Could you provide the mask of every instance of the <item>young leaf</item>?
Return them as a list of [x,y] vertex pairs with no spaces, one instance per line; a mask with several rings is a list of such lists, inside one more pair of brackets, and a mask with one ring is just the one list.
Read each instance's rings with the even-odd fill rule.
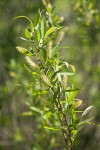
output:
[[18,17],[14,17],[13,19],[24,18],[26,18],[32,25],[33,23],[32,22],[28,17],[24,16],[16,16]]
[[34,27],[36,27],[39,22],[39,15],[38,12],[35,16],[34,23]]
[[86,115],[94,106],[90,106],[84,110],[82,114],[82,117]]
[[56,77],[57,73],[61,72],[60,71],[59,69],[58,71],[54,72],[52,76],[51,77],[51,81]]
[[59,50],[59,46],[57,45],[52,49],[51,53],[51,57],[55,56],[55,55]]
[[44,38],[46,31],[46,21],[44,17],[43,16],[41,23],[41,34],[42,40]]
[[75,89],[67,89],[66,92],[70,92],[82,90],[77,88]]
[[46,33],[45,37],[46,37],[50,34],[55,31],[56,28],[57,30],[57,27],[52,27],[49,29],[48,30]]
[[68,69],[69,65],[68,62],[63,62],[63,63]]
[[25,33],[26,37],[31,38],[32,34],[27,30],[29,29],[25,29]]
[[44,113],[41,111],[43,110],[41,110],[38,108],[31,106],[30,107],[31,110],[40,114]]
[[74,99],[78,93],[78,91],[75,91],[71,92],[71,93],[68,97],[68,101],[70,102],[74,100]]
[[33,34],[34,31],[34,26],[31,22],[30,24],[30,29]]
[[71,68],[73,72],[75,72],[75,68],[74,65],[70,64],[69,65]]
[[29,40],[22,37],[19,38],[25,41],[29,41]]
[[95,118],[93,117],[90,118],[80,122],[79,123],[78,125],[81,125],[86,124]]
[[46,61],[47,56],[46,55],[46,50],[44,49],[40,52],[42,60],[45,61]]
[[54,130],[52,131],[59,130],[58,128],[48,127],[49,126],[44,126],[45,129]]
[[47,93],[49,91],[45,90],[39,90],[41,91],[37,91],[33,93],[34,97],[36,95],[43,95]]
[[40,41],[40,32],[38,28],[37,33],[37,39],[39,43]]

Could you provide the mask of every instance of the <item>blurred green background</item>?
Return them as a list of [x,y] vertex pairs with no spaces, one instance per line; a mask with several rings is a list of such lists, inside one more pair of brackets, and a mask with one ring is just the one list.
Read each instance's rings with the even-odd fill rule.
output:
[[[31,91],[26,89],[24,85],[29,82],[29,78],[24,68],[25,61],[21,54],[17,52],[15,47],[19,45],[25,45],[25,43],[18,38],[23,35],[25,26],[29,26],[27,20],[20,19],[16,21],[11,18],[20,15],[26,15],[34,22],[34,16],[38,9],[43,9],[42,0],[27,0],[29,1],[21,0],[1,0],[0,3],[0,150],[46,150],[60,150],[64,149],[64,143],[62,139],[62,135],[60,134],[47,131],[41,128],[40,119],[36,114],[32,116],[21,116],[20,114],[25,111],[29,110],[28,106],[25,104],[29,101],[33,102],[34,100],[31,95]],[[94,109],[89,113],[89,116],[95,116],[94,123],[99,124],[100,112],[100,94],[99,90],[100,82],[100,25],[100,0],[54,0],[54,12],[61,17],[63,15],[64,19],[63,25],[67,26],[68,30],[61,45],[70,47],[67,49],[63,49],[61,50],[63,58],[70,63],[75,65],[76,69],[76,74],[73,80],[76,86],[84,88],[79,95],[84,101],[84,109],[88,105],[94,105]],[[77,140],[75,150],[100,150],[100,131],[99,126],[87,125],[82,131],[78,138],[78,142]]]

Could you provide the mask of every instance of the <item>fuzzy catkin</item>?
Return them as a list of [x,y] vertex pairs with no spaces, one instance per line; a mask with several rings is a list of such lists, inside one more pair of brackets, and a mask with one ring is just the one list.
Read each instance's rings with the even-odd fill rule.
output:
[[59,33],[58,37],[56,41],[56,44],[60,44],[63,38],[65,33],[68,29],[68,27],[66,27],[62,29]]
[[50,58],[51,58],[51,53],[52,47],[52,43],[53,42],[49,41],[47,47],[47,57]]
[[56,41],[56,44],[60,44],[60,43],[62,40],[64,36],[65,32],[62,30],[61,32],[60,30],[58,37]]
[[37,66],[37,64],[31,60],[32,59],[28,56],[25,57],[27,62],[31,67],[36,68]]
[[26,53],[27,51],[28,50],[22,47],[18,46],[15,48],[21,53]]
[[64,90],[66,90],[67,86],[68,77],[65,75],[62,77],[62,85]]
[[41,73],[41,77],[44,82],[49,85],[50,83],[50,82],[47,76],[43,73],[42,75]]

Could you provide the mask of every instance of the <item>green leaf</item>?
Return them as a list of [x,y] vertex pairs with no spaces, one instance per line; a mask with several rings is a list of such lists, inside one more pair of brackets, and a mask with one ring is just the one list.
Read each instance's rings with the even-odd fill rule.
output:
[[73,72],[75,72],[75,68],[74,65],[70,64],[69,65],[71,68]]
[[29,41],[29,40],[22,37],[19,38],[25,41]]
[[53,96],[53,100],[52,103],[56,103],[54,104],[58,105],[56,99],[58,94],[58,90],[57,92],[55,92]]
[[30,28],[33,33],[34,31],[34,27],[32,23],[30,23]]
[[32,25],[33,23],[32,22],[28,17],[24,16],[16,16],[18,17],[14,17],[13,19],[24,18],[26,18]]
[[51,77],[51,81],[56,77],[57,73],[61,72],[60,71],[59,69],[58,71],[54,72],[52,76]]
[[55,55],[59,50],[59,46],[57,45],[52,49],[51,54],[51,58],[55,56]]
[[30,107],[31,110],[36,112],[40,114],[44,113],[38,108],[31,106]]
[[96,124],[92,122],[87,122],[87,124],[89,124],[100,127],[100,124]]
[[34,23],[34,27],[36,27],[39,22],[39,15],[38,12],[35,16]]
[[29,112],[25,112],[21,113],[21,116],[32,116],[33,115],[32,111],[27,111]]
[[82,90],[77,88],[75,89],[67,89],[66,92],[70,92]]
[[74,106],[75,108],[79,107],[82,103],[83,101],[79,99],[75,99],[75,103]]
[[74,75],[74,73],[70,72],[62,72],[58,74],[63,75],[68,75],[66,76]]
[[44,17],[43,16],[41,23],[41,34],[42,40],[44,38],[46,31],[46,21]]
[[68,62],[63,62],[63,63],[68,69],[69,65]]
[[32,72],[32,75],[40,75],[36,72]]
[[78,125],[81,125],[86,124],[95,118],[93,117],[90,118],[80,122],[79,123]]
[[68,101],[70,102],[74,100],[74,99],[78,93],[78,91],[75,91],[71,92],[71,93],[68,97]]
[[74,126],[77,126],[78,123],[79,125],[80,119],[76,119],[74,122]]
[[46,55],[46,50],[44,49],[42,49],[40,53],[43,61],[46,61],[47,56]]
[[32,36],[31,32],[28,31],[28,29],[25,29],[25,33],[26,37],[31,38]]
[[82,117],[86,115],[94,106],[90,106],[84,110],[82,114]]
[[31,73],[31,71],[28,66],[24,64],[24,66],[27,72],[30,73]]
[[37,39],[39,43],[40,41],[40,32],[38,28],[37,33]]
[[49,110],[45,113],[44,113],[43,117],[44,116],[48,118],[50,118],[50,117],[55,115],[50,111]]
[[34,95],[43,95],[47,93],[49,91],[45,90],[39,90],[41,91],[37,91],[32,94]]
[[44,126],[45,129],[47,129],[55,131],[60,130],[58,128],[48,127],[49,126]]
[[57,27],[52,27],[49,29],[48,30],[46,33],[45,37],[46,37],[50,34],[55,31],[56,28],[57,30]]
[[72,134],[74,135],[77,134],[77,130],[72,130]]
[[57,33],[53,33],[51,36],[45,39],[44,44],[50,41],[55,37]]

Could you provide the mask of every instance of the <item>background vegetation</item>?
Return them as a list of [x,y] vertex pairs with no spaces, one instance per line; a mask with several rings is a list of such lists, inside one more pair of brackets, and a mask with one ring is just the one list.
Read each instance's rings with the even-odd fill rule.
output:
[[[29,111],[28,102],[34,104],[34,100],[31,94],[30,88],[25,86],[29,83],[29,78],[25,70],[24,65],[25,61],[22,56],[22,55],[17,52],[15,48],[18,45],[23,44],[18,37],[23,36],[23,28],[27,25],[27,21],[21,19],[16,23],[12,18],[19,15],[25,15],[34,20],[34,16],[38,8],[44,9],[41,0],[30,0],[26,1],[12,0],[4,0],[0,2],[0,16],[1,20],[0,27],[0,150],[7,150],[11,149],[18,150],[40,150],[44,149],[53,150],[61,150],[64,144],[61,138],[62,135],[59,137],[54,133],[41,128],[41,120],[38,114],[34,114],[31,116],[22,116],[21,114],[26,111]],[[100,39],[100,11],[99,13],[100,5],[100,1],[98,0],[94,1],[94,0],[56,0],[54,1],[55,9],[54,11],[57,15],[65,17],[63,24],[68,27],[64,40],[62,44],[66,45],[69,49],[62,49],[62,57],[67,61],[75,65],[77,73],[75,77],[72,79],[78,87],[82,87],[83,89],[80,93],[79,97],[84,100],[84,107],[91,104],[95,106],[94,110],[88,115],[96,116],[94,122],[98,124],[99,123],[100,103],[99,98],[100,96],[99,91],[100,61],[99,55]],[[79,137],[79,141],[76,141],[76,149],[80,150],[84,149],[87,150],[99,150],[100,148],[99,142],[100,138],[100,130],[97,126],[87,125],[82,131],[81,135]]]

